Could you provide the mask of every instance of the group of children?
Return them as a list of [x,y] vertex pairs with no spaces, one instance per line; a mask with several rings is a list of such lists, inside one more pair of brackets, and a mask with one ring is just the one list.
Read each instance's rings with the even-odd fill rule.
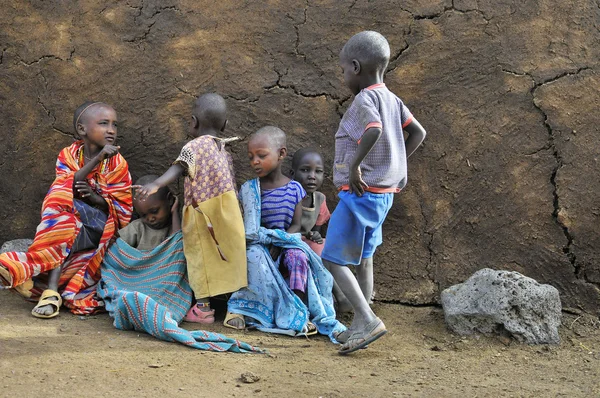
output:
[[[424,140],[425,132],[400,99],[387,89],[383,81],[390,54],[389,44],[381,34],[367,30],[352,37],[339,54],[345,83],[355,96],[336,133],[333,180],[339,191],[339,204],[331,215],[321,191],[325,170],[321,154],[307,147],[294,152],[289,178],[281,168],[287,153],[286,134],[278,127],[266,126],[252,134],[248,141],[248,160],[257,177],[243,185],[238,196],[232,160],[224,146],[233,139],[219,138],[227,124],[225,99],[216,94],[205,94],[195,101],[188,130],[193,139],[183,147],[178,158],[162,176],[144,176],[132,186],[126,164],[116,145],[116,112],[105,103],[86,103],[75,112],[74,126],[81,140],[62,151],[71,157],[67,168],[59,155],[56,178],[43,204],[42,221],[29,252],[0,254],[0,283],[23,292],[42,294],[33,314],[40,317],[55,317],[62,301],[77,313],[91,313],[94,302],[89,293],[99,278],[100,261],[110,239],[117,236],[138,250],[151,250],[176,231],[182,230],[187,274],[196,299],[184,319],[191,322],[212,323],[216,319],[208,298],[231,293],[224,325],[239,330],[251,324],[262,330],[307,335],[319,332],[342,344],[340,353],[345,354],[363,348],[386,333],[386,327],[369,306],[373,293],[373,254],[382,241],[382,224],[396,194],[407,182],[407,159]],[[347,329],[334,318],[332,289],[341,308],[353,308],[355,318]],[[185,177],[182,222],[179,217],[177,199],[167,187],[181,176]],[[140,218],[128,225],[132,203]],[[329,221],[326,240],[321,228]],[[356,265],[356,277],[347,266]],[[82,236],[91,242],[81,246]],[[64,228],[55,228],[62,223],[69,224]]]

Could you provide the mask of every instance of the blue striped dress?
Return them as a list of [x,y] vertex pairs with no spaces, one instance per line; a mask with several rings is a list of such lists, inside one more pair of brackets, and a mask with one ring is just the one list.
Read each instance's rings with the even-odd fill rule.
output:
[[276,229],[287,230],[291,224],[296,206],[306,196],[306,192],[298,181],[291,180],[289,183],[281,187],[269,190],[261,189],[261,225],[266,228],[271,229]]

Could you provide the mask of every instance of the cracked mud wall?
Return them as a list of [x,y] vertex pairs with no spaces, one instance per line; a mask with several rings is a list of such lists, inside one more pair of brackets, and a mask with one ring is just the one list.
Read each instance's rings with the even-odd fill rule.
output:
[[[381,31],[389,40],[393,55],[385,81],[407,104],[429,133],[425,144],[409,161],[409,185],[396,200],[384,229],[385,242],[375,257],[378,300],[417,304],[436,303],[441,289],[462,281],[482,267],[515,270],[560,289],[564,305],[596,312],[600,307],[600,228],[599,115],[600,6],[598,1],[482,1],[474,0],[213,2],[132,0],[128,1],[5,1],[0,28],[0,121],[3,155],[0,161],[0,217],[4,220],[0,241],[33,236],[44,195],[53,177],[53,167],[58,150],[72,142],[72,111],[87,98],[113,103],[120,118],[119,142],[134,176],[165,171],[185,141],[186,122],[193,96],[215,90],[228,99],[230,121],[227,133],[245,136],[266,124],[276,124],[288,132],[290,153],[307,144],[320,147],[331,166],[335,130],[351,99],[343,83],[336,56],[346,39],[363,28]],[[239,183],[251,177],[243,143],[233,148]],[[332,205],[336,202],[330,175],[324,189]]]

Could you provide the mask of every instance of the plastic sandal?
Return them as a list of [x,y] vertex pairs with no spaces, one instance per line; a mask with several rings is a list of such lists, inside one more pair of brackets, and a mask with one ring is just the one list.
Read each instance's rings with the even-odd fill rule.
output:
[[214,314],[214,310],[206,311],[202,311],[197,304],[192,306],[184,318],[184,321],[188,322],[199,323],[210,324],[214,323],[215,319]]

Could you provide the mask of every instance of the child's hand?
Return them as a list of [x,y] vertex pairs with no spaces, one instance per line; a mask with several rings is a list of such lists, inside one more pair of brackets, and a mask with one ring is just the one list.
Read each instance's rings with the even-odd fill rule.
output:
[[179,206],[179,201],[178,197],[173,195],[174,197],[174,202],[171,208],[171,213],[174,214],[178,212]]
[[120,146],[106,145],[105,145],[98,155],[97,156],[97,157],[99,161],[104,161],[102,160],[115,156],[118,152],[119,154]]
[[321,235],[318,231],[309,231],[306,236],[308,239],[316,243],[321,244],[323,243],[323,239]]
[[369,186],[363,181],[361,171],[359,166],[355,169],[350,168],[349,181],[349,192],[352,193],[354,192],[357,196],[362,196],[366,188]]
[[74,185],[74,190],[78,195],[79,197],[84,198],[89,198],[96,194],[96,192],[92,190],[92,189],[89,184],[85,181],[76,181]]
[[159,185],[155,183],[150,183],[143,186],[139,185],[132,185],[132,189],[136,190],[135,195],[134,194],[135,199],[143,201],[155,193],[160,189]]
[[276,261],[280,255],[282,250],[282,248],[277,246],[271,245],[269,251],[273,260]]

